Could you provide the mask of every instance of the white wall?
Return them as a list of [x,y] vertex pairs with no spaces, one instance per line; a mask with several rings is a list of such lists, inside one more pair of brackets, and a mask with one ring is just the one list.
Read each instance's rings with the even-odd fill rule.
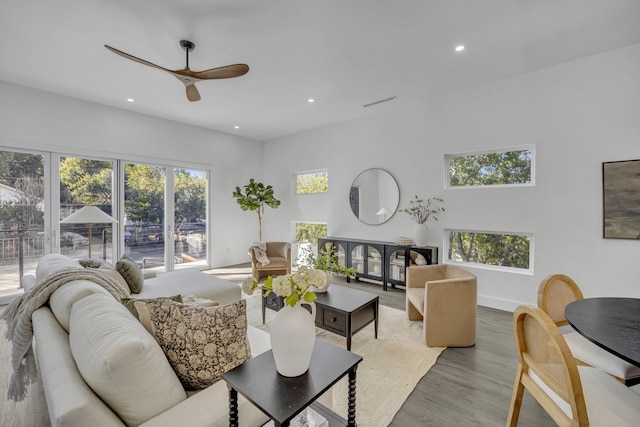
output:
[[[265,181],[279,189],[290,189],[291,173],[324,168],[329,170],[329,194],[295,197],[288,191],[276,192],[282,199],[281,208],[265,215],[266,238],[290,234],[292,220],[325,221],[331,236],[392,240],[398,236],[411,236],[413,224],[407,214],[398,213],[385,225],[369,226],[359,223],[350,211],[347,194],[352,181],[364,169],[381,166],[396,177],[401,191],[400,208],[407,207],[414,194],[424,197],[441,196],[447,209],[438,222],[431,222],[431,244],[442,247],[442,228],[530,232],[534,234],[534,274],[526,275],[470,268],[478,276],[480,304],[509,310],[521,303],[535,303],[538,285],[545,276],[554,273],[566,273],[578,282],[586,296],[640,296],[640,241],[602,239],[602,161],[640,159],[640,44],[584,59],[429,99],[415,105],[397,104],[380,113],[269,141],[264,150]],[[491,189],[444,189],[444,154],[535,143],[536,151],[536,186],[531,188]]]
[[212,230],[213,266],[220,266],[248,262],[247,249],[257,236],[257,221],[254,213],[242,212],[231,195],[235,186],[244,185],[252,177],[260,178],[262,170],[262,156],[263,144],[252,140],[118,109],[0,82],[0,147],[23,148],[120,158],[164,164],[182,164],[211,170],[210,195],[212,202]]

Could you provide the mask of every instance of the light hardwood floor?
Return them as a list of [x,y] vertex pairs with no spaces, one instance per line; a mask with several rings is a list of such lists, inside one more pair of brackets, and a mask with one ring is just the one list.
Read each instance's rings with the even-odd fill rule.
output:
[[[517,363],[517,357],[512,322],[512,313],[483,307],[479,307],[477,321],[477,338],[475,346],[467,348],[448,348],[441,354],[436,364],[419,383],[394,418],[390,425],[394,427],[427,426],[505,426],[509,408]],[[519,425],[525,427],[555,426],[554,422],[530,395],[526,391],[521,411]],[[403,289],[394,289],[384,292],[381,286],[362,282],[339,281],[338,284],[380,294],[380,303],[401,310],[405,310],[405,295]]]

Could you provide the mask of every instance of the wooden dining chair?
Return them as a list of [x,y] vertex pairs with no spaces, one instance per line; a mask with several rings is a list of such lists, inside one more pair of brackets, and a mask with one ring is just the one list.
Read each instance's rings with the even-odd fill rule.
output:
[[577,365],[563,336],[554,322],[544,311],[534,306],[519,306],[514,313],[514,330],[518,355],[518,365],[507,423],[508,427],[517,427],[525,388],[533,396],[559,426],[636,426],[640,417],[640,396],[623,385],[601,370],[591,367]]
[[571,328],[566,319],[564,312],[567,305],[574,301],[584,299],[583,295],[579,287],[573,279],[563,274],[553,274],[542,280],[538,292],[538,307],[544,311],[560,329],[572,353],[578,364],[589,365],[600,369],[608,373],[624,384],[630,386],[640,383],[640,367],[635,366],[623,360],[593,343]]

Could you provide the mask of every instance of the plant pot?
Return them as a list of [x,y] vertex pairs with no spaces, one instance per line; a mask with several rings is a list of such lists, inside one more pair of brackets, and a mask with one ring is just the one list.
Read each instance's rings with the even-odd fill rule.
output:
[[414,227],[413,232],[415,244],[417,246],[427,246],[428,242],[428,234],[429,230],[427,224],[416,224]]
[[[297,303],[294,307],[286,305],[276,313],[270,328],[270,339],[277,372],[286,377],[295,377],[303,374],[308,370],[315,341],[315,322],[316,308],[314,303]],[[311,305],[311,313],[301,306],[305,304]]]

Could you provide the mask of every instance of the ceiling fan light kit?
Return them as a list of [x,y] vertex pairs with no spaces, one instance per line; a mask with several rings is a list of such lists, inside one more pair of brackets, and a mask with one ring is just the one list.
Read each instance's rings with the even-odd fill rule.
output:
[[189,67],[189,53],[195,49],[195,43],[187,40],[180,40],[180,46],[185,51],[186,57],[186,65],[184,69],[172,70],[162,67],[119,50],[107,45],[104,46],[111,51],[123,57],[145,65],[165,71],[171,74],[179,80],[185,85],[187,98],[191,101],[199,101],[201,97],[195,85],[199,81],[204,80],[234,78],[244,75],[249,71],[249,66],[245,64],[236,64],[219,67],[201,71],[191,71]]

